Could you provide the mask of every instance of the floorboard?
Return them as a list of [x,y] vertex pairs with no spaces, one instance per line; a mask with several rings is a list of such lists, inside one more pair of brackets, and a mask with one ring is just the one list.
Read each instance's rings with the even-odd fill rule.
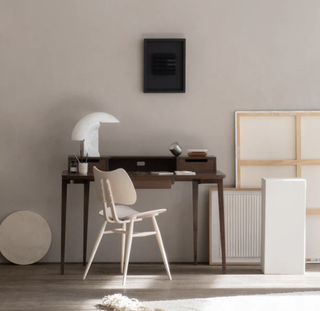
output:
[[306,275],[290,276],[283,275],[273,276],[262,274],[259,267],[227,267],[227,275],[221,274],[221,267],[215,267],[206,265],[176,264],[170,264],[173,280],[169,282],[163,264],[130,264],[128,274],[126,286],[122,286],[122,278],[119,264],[93,264],[85,281],[81,279],[85,268],[80,264],[65,264],[65,275],[59,275],[60,264],[37,264],[26,266],[21,266],[1,263],[0,268],[0,311],[22,310],[27,311],[43,310],[50,311],[97,310],[97,306],[105,295],[120,293],[131,298],[136,298],[142,301],[200,298],[224,296],[291,292],[300,291],[313,291],[320,290],[320,264],[306,264]]

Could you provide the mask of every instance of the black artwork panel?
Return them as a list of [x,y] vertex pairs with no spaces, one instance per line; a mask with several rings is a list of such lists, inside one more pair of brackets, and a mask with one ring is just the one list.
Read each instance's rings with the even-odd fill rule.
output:
[[144,93],[185,93],[185,54],[186,39],[144,39]]

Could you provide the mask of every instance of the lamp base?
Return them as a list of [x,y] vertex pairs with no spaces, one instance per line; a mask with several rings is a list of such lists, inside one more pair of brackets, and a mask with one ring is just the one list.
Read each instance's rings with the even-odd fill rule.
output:
[[[99,157],[100,155],[97,144],[88,144],[89,143],[85,140],[84,140],[80,142],[80,154],[85,157],[87,156],[90,157]],[[92,143],[92,141],[90,142]]]

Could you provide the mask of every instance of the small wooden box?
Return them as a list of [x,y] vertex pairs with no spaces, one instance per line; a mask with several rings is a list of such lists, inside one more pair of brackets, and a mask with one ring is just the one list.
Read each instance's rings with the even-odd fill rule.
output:
[[208,157],[177,157],[177,170],[180,171],[193,171],[197,173],[203,173],[216,172],[216,157],[212,156]]

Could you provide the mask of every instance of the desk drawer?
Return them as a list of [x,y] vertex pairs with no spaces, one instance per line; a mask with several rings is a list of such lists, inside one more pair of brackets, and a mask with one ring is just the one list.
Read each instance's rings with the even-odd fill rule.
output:
[[216,172],[216,157],[178,157],[177,160],[177,170],[180,171],[184,170],[189,171],[193,171],[197,173],[203,173]]
[[146,180],[136,180],[132,179],[133,183],[136,189],[170,189],[172,184],[171,181],[172,180],[154,180],[150,181]]

